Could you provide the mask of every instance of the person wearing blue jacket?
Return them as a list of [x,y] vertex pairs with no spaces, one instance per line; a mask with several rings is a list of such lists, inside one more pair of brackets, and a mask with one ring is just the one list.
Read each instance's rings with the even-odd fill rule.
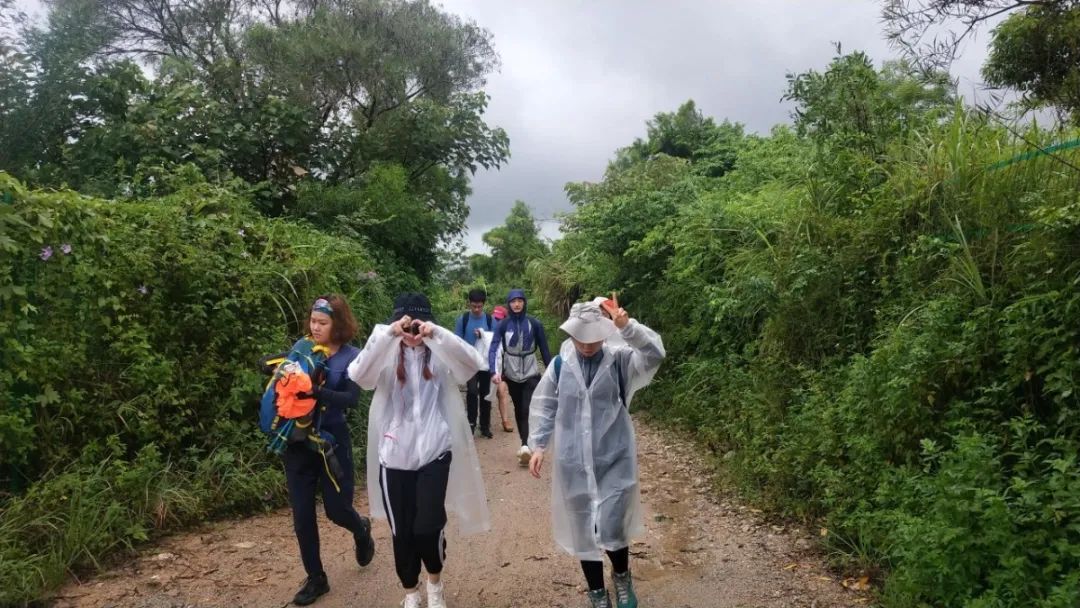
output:
[[534,317],[527,314],[527,300],[523,289],[511,289],[507,297],[509,315],[496,326],[489,351],[489,365],[493,373],[492,381],[497,385],[505,380],[513,404],[521,445],[516,455],[520,466],[527,467],[533,454],[528,446],[529,430],[529,410],[533,392],[540,380],[541,372],[537,357],[538,352],[545,366],[549,364],[551,357],[543,325]]
[[355,475],[351,440],[346,420],[346,410],[357,407],[361,388],[347,376],[347,368],[361,351],[350,343],[357,333],[357,323],[345,299],[339,295],[327,295],[316,299],[310,311],[308,325],[312,340],[330,351],[325,363],[322,383],[314,386],[310,394],[298,394],[298,397],[315,398],[321,429],[330,433],[336,441],[335,451],[343,473],[336,486],[321,456],[302,442],[290,444],[283,455],[289,502],[292,510],[294,529],[307,579],[292,601],[297,605],[309,605],[329,591],[328,580],[321,560],[316,512],[316,494],[321,488],[324,509],[329,520],[351,532],[354,538],[356,560],[361,567],[371,563],[375,550],[369,519],[359,515],[353,505]]

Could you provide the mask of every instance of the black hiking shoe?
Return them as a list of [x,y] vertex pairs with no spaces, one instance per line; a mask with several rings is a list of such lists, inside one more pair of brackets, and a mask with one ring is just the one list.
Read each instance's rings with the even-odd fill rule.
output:
[[493,435],[489,428],[488,430],[481,430],[481,435],[486,438],[488,439],[492,439]]
[[361,517],[361,534],[354,535],[355,545],[355,554],[357,562],[361,567],[366,566],[371,563],[375,553],[375,544],[371,532],[371,524],[369,519],[365,517]]
[[304,584],[296,594],[293,599],[294,605],[303,606],[309,605],[316,601],[319,597],[329,592],[328,578],[324,572],[319,574],[310,576],[306,579]]

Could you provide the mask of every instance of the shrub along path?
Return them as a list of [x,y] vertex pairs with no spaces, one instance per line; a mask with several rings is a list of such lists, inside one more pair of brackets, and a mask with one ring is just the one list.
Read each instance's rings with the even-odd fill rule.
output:
[[[843,580],[827,571],[807,532],[766,523],[715,488],[705,465],[685,439],[639,419],[637,423],[648,534],[632,547],[632,565],[642,606],[671,608],[863,606],[870,598],[844,587],[859,587],[859,581]],[[259,607],[285,606],[303,578],[287,508],[265,516],[217,523],[163,540],[124,565],[90,579],[72,582],[58,593],[56,607],[134,606],[142,608],[230,606]],[[539,607],[576,607],[584,605],[583,579],[577,564],[552,544],[549,521],[549,475],[537,482],[513,458],[517,435],[499,432],[493,440],[477,439],[493,521],[492,532],[463,539],[458,536],[452,520],[448,533],[447,588],[450,606],[458,608],[530,606]],[[354,563],[349,535],[323,518],[320,522],[323,557],[332,589],[316,606],[396,606],[402,597],[393,568],[387,522],[375,521],[377,553],[373,564],[362,570]],[[365,494],[356,498],[362,511],[367,509]]]

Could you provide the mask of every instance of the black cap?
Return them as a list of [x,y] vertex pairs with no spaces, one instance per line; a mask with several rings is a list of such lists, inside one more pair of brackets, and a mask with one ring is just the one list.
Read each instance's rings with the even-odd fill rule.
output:
[[407,315],[414,319],[425,321],[435,321],[431,308],[430,301],[424,294],[416,293],[402,293],[396,297],[392,315],[388,322],[392,323]]

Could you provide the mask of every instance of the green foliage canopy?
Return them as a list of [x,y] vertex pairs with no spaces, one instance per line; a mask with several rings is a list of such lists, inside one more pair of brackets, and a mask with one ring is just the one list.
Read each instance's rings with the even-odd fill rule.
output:
[[1059,3],[1043,6],[1036,6],[1014,13],[994,30],[989,55],[983,67],[983,76],[990,85],[1021,91],[1025,108],[1053,107],[1058,109],[1074,121],[1080,120],[1080,61],[1076,60],[1080,52],[1080,3]]
[[544,257],[548,252],[548,246],[540,237],[540,228],[529,207],[525,202],[519,200],[514,203],[503,225],[495,227],[483,234],[482,240],[490,249],[490,255],[476,255],[471,258],[470,265],[474,273],[498,284],[521,286],[524,282],[526,269],[530,261]]
[[[356,225],[406,224],[416,243],[409,256],[389,248],[387,261],[424,278],[431,274],[438,246],[459,236],[465,225],[469,177],[479,168],[497,167],[509,156],[507,135],[483,122],[488,97],[477,89],[497,63],[489,33],[422,0],[341,0],[330,2],[264,3],[241,1],[62,0],[51,5],[47,28],[28,28],[16,43],[18,53],[0,71],[0,167],[36,186],[66,186],[103,197],[154,196],[170,194],[168,176],[183,164],[196,167],[205,179],[249,195],[263,214],[302,217],[325,229],[355,231]],[[395,165],[405,177],[401,207],[375,209],[364,194]],[[317,208],[321,189],[355,200],[344,216]],[[135,60],[146,62],[153,71],[149,77]],[[384,237],[372,233],[368,238],[383,244]]]

